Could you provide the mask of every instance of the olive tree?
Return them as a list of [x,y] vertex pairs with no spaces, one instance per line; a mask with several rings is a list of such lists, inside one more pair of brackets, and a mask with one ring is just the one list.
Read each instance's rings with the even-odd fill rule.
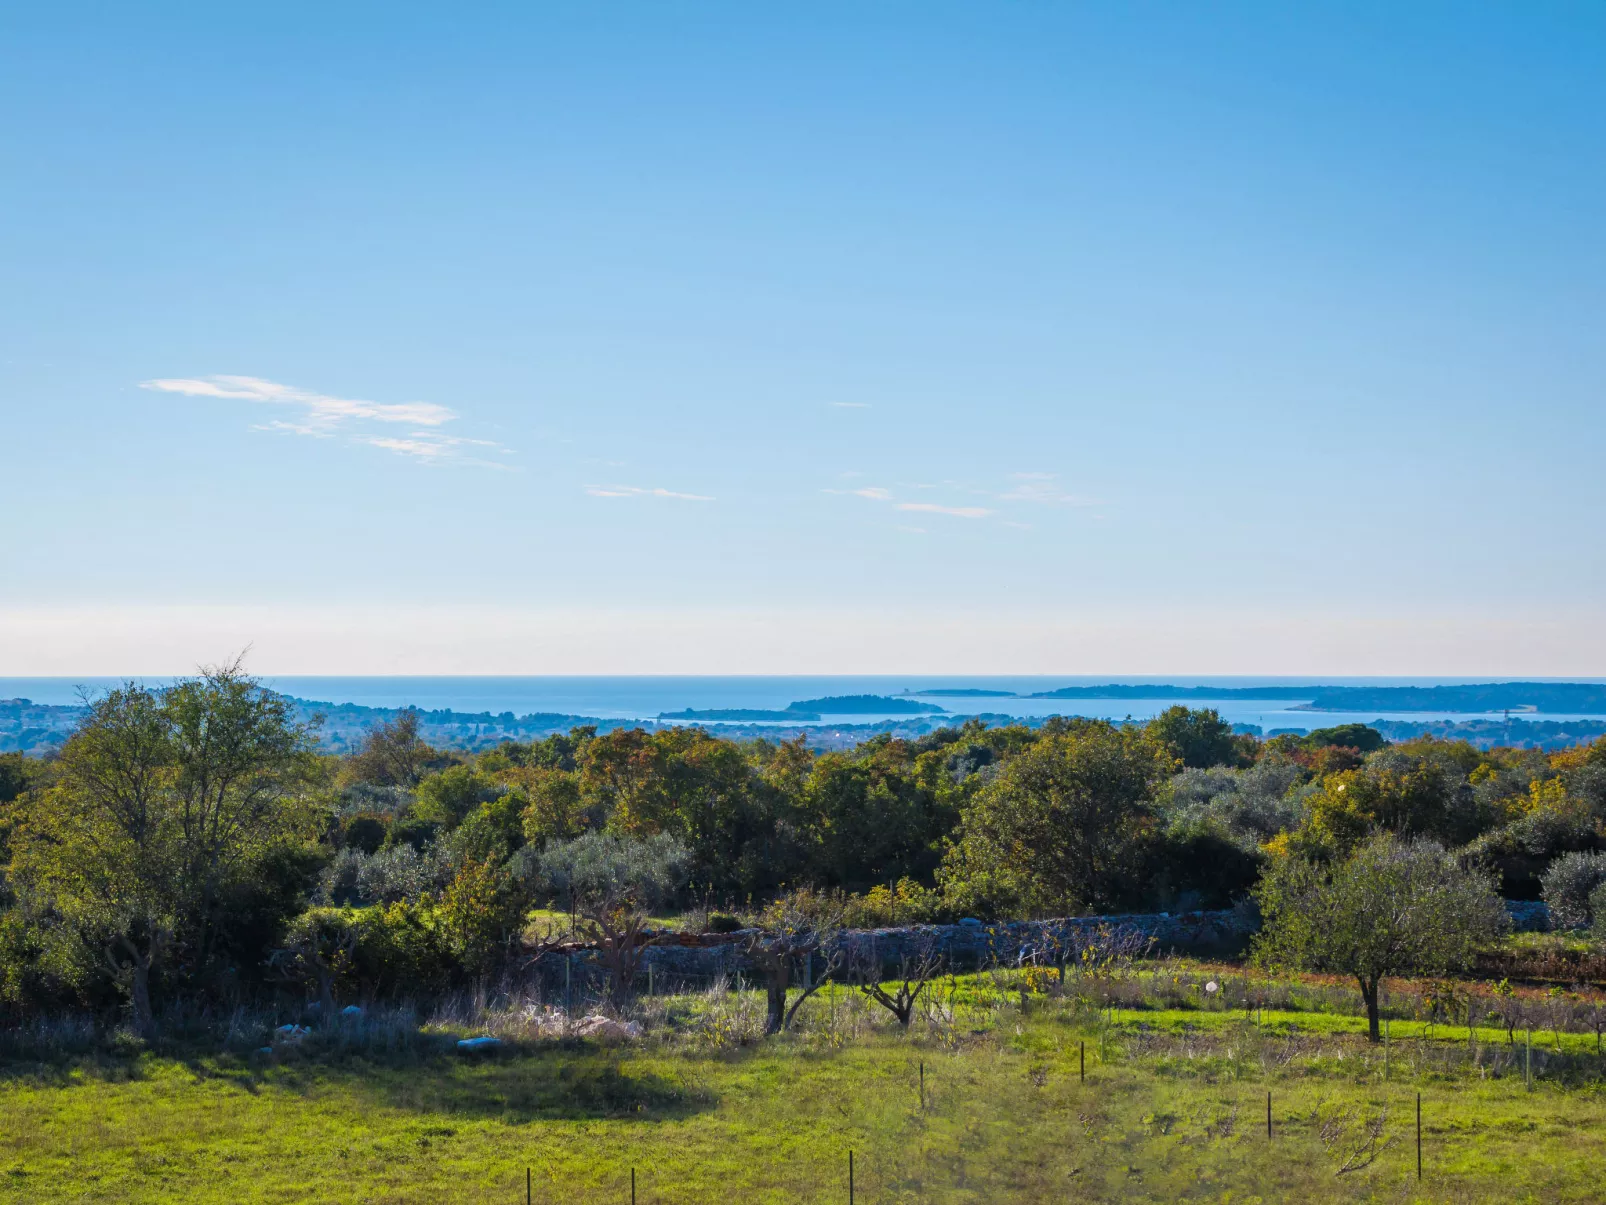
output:
[[1366,1005],[1370,1040],[1379,1041],[1379,987],[1386,975],[1438,975],[1466,966],[1481,945],[1509,931],[1510,919],[1488,874],[1463,868],[1437,844],[1425,840],[1403,841],[1390,834],[1379,834],[1362,843],[1347,860],[1326,865],[1298,858],[1281,859],[1267,873],[1255,893],[1266,924],[1256,939],[1256,957],[1262,964],[1354,976]]
[[1552,927],[1559,929],[1588,928],[1594,921],[1592,892],[1606,880],[1606,854],[1595,851],[1576,851],[1561,855],[1552,861],[1541,878],[1541,897],[1548,907]]
[[[827,898],[807,892],[793,892],[775,901],[760,915],[757,927],[748,934],[741,947],[751,963],[759,970],[765,979],[767,1003],[765,1034],[778,1034],[789,1028],[802,1005],[842,964],[844,953],[839,942],[843,910]],[[788,1007],[787,998],[794,974],[800,969],[804,972],[800,995]],[[820,967],[814,967],[815,955],[820,955]]]

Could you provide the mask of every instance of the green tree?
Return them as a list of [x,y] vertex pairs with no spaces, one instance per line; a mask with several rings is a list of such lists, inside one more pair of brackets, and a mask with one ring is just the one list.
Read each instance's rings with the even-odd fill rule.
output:
[[1346,860],[1325,865],[1299,858],[1279,858],[1255,891],[1265,923],[1255,942],[1255,956],[1262,964],[1353,976],[1366,1005],[1370,1040],[1380,1040],[1379,986],[1387,975],[1440,975],[1468,965],[1479,947],[1510,930],[1510,919],[1489,875],[1463,868],[1437,844],[1423,840],[1407,842],[1384,832],[1366,841]]
[[466,861],[443,892],[440,904],[441,924],[452,952],[481,988],[486,977],[495,971],[517,940],[524,918],[524,901],[515,878],[493,861]]
[[938,877],[945,893],[957,908],[1033,914],[1067,913],[1120,906],[1131,898],[1154,820],[1151,806],[1157,787],[1174,768],[1173,756],[1141,730],[1100,721],[1079,721],[1043,738],[1007,762],[997,777],[974,796],[962,814],[959,834],[949,849]]
[[381,724],[368,732],[360,749],[350,760],[348,770],[354,780],[378,785],[410,788],[419,784],[430,764],[440,755],[418,736],[419,714],[410,708],[399,713],[394,721]]
[[1150,721],[1147,726],[1150,737],[1169,748],[1185,767],[1198,768],[1237,764],[1239,751],[1234,741],[1232,728],[1215,709],[1192,709],[1178,705],[1168,708]]
[[412,813],[417,819],[442,825],[448,828],[454,827],[480,805],[492,801],[503,793],[503,788],[487,774],[472,765],[458,765],[423,779],[417,789],[417,798]]
[[609,831],[640,838],[666,832],[684,842],[692,850],[695,880],[721,890],[764,892],[785,881],[795,861],[791,843],[784,839],[781,822],[787,802],[734,742],[714,738],[700,729],[681,727],[650,734],[637,729],[617,730],[586,744],[581,772],[581,794],[588,815],[602,816]]
[[579,775],[557,769],[537,768],[523,772],[519,778],[528,802],[522,815],[524,839],[540,849],[552,842],[569,840],[579,836],[601,820],[585,803],[581,793]]
[[128,999],[135,1029],[148,1034],[155,1028],[150,986],[154,975],[181,946],[191,968],[205,968],[220,941],[220,920],[249,885],[260,861],[307,830],[310,817],[303,787],[314,768],[308,730],[294,723],[288,704],[231,664],[157,692],[131,682],[95,702],[61,753],[55,786],[38,796],[23,796],[14,837],[11,871],[19,892],[64,918],[78,936],[98,952],[103,966]]
[[18,798],[36,776],[36,768],[40,763],[35,759],[30,759],[20,752],[0,754],[0,805],[8,804]]
[[1388,744],[1380,732],[1364,724],[1352,723],[1310,731],[1299,743],[1305,748],[1312,749],[1335,747],[1356,749],[1363,753],[1374,752]]
[[881,739],[868,742],[853,754],[828,753],[815,760],[796,808],[809,854],[809,869],[815,884],[861,891],[908,877],[928,880],[941,859],[940,843],[956,818],[918,778],[908,742]]

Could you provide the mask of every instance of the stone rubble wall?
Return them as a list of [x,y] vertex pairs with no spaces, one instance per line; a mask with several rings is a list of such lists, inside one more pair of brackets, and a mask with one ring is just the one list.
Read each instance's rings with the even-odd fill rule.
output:
[[[992,964],[1013,965],[1029,961],[1057,962],[1060,950],[1076,951],[1090,943],[1114,939],[1135,951],[1237,954],[1259,924],[1251,908],[1222,911],[1115,915],[987,924],[977,922],[844,931],[836,937],[845,961],[857,963],[872,957],[889,967],[929,950],[941,954],[949,966],[968,971]],[[712,981],[722,975],[732,978],[754,972],[742,946],[752,931],[727,934],[658,934],[645,955],[641,973],[672,980]],[[569,975],[593,975],[601,970],[595,949],[575,944],[543,959],[542,975],[550,985],[555,974],[561,983],[565,958],[569,960]]]
[[[1260,920],[1252,906],[1227,910],[1113,915],[985,924],[977,922],[844,931],[837,937],[848,964],[875,957],[888,969],[929,949],[943,956],[948,966],[962,970],[1035,961],[1055,964],[1067,952],[1115,941],[1138,952],[1231,956],[1243,953]],[[732,980],[755,972],[742,947],[752,930],[728,934],[658,933],[644,956],[641,973],[667,985],[675,981],[710,983],[722,976]],[[602,971],[595,949],[576,944],[543,958],[536,972],[549,989],[563,987],[566,959],[571,983],[594,981]],[[1516,931],[1542,931],[1549,928],[1548,908],[1540,901],[1506,901]]]

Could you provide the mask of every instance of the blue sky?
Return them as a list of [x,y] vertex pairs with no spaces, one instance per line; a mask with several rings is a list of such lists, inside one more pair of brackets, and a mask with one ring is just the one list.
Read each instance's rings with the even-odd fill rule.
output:
[[1606,449],[1606,8],[1587,5],[885,5],[144,6],[8,6],[0,21],[0,462],[10,519],[0,525],[0,664],[10,673],[178,672],[249,643],[263,672],[651,672],[1606,673],[1601,453]]

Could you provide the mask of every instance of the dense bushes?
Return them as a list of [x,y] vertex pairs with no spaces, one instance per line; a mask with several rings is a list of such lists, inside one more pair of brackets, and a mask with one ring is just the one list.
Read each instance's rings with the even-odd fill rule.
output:
[[[405,715],[346,759],[320,754],[312,732],[294,727],[272,693],[230,668],[158,693],[131,686],[102,699],[58,759],[0,761],[0,942],[0,1003],[10,1010],[121,1003],[144,1029],[160,1004],[194,998],[225,1004],[271,990],[339,1001],[486,983],[517,961],[535,907],[575,910],[599,933],[636,909],[696,906],[751,917],[777,895],[815,899],[836,918],[860,926],[1067,912],[1231,906],[1291,856],[1313,866],[1339,864],[1381,832],[1440,842],[1470,869],[1492,870],[1509,894],[1545,893],[1563,924],[1598,920],[1595,870],[1606,827],[1606,743],[1552,755],[1426,740],[1393,747],[1356,725],[1264,742],[1232,734],[1217,714],[1173,708],[1148,726],[1053,718],[1037,728],[969,723],[909,741],[880,736],[849,751],[815,754],[804,741],[735,743],[692,728],[574,732],[467,757],[428,748]],[[184,826],[185,807],[227,819],[221,843]],[[201,730],[230,734],[228,764],[212,764]]]

